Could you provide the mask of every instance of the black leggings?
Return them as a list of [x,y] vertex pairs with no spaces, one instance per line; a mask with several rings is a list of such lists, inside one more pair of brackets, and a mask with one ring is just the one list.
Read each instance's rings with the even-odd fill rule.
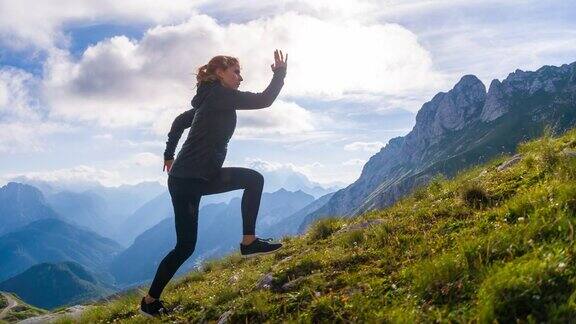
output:
[[254,235],[256,220],[259,208],[264,181],[263,176],[255,170],[237,167],[222,167],[218,176],[209,182],[199,179],[186,179],[168,176],[168,186],[174,209],[177,240],[175,248],[166,255],[159,265],[156,274],[149,290],[149,295],[154,298],[159,298],[164,288],[182,264],[193,254],[197,240],[198,212],[201,196],[241,189],[244,189],[241,204],[244,235]]

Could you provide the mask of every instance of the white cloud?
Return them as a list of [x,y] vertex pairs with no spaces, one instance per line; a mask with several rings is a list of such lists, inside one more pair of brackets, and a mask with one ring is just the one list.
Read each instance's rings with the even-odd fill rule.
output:
[[315,130],[313,117],[312,113],[294,103],[278,100],[269,108],[250,111],[238,111],[238,127],[235,133],[239,138],[243,138],[256,137],[264,135],[279,135],[300,134],[304,132],[310,132]]
[[[240,24],[220,25],[208,15],[194,15],[183,24],[158,26],[147,31],[141,41],[134,41],[122,36],[104,40],[86,50],[80,59],[76,61],[64,51],[52,51],[46,66],[46,77],[43,90],[54,116],[72,120],[95,121],[104,126],[132,126],[154,123],[154,130],[158,132],[159,120],[167,120],[177,112],[187,109],[193,93],[194,77],[193,72],[216,54],[234,55],[240,59],[245,81],[242,90],[262,91],[271,78],[270,64],[273,48],[281,48],[290,55],[288,73],[281,96],[308,96],[316,98],[334,98],[374,93],[395,93],[427,87],[441,80],[433,69],[429,55],[418,43],[416,36],[403,27],[393,24],[378,24],[366,25],[353,21],[326,21],[313,17],[289,12],[267,19],[259,19]],[[299,124],[309,129],[309,125]]]
[[378,141],[374,142],[355,142],[348,144],[345,145],[344,148],[347,151],[363,151],[371,153],[373,153],[377,152],[385,145],[381,142]]
[[199,11],[206,13],[224,20],[239,23],[264,17],[268,17],[291,11],[311,16],[325,20],[346,20],[353,19],[365,21],[370,21],[376,18],[374,14],[375,10],[378,6],[378,0],[295,0],[256,1],[234,0],[225,1],[213,0],[199,6]]
[[0,176],[0,183],[9,181],[9,180],[22,177],[32,180],[38,180],[50,182],[56,182],[63,187],[69,188],[78,187],[89,187],[94,184],[98,183],[104,186],[118,186],[122,184],[135,184],[144,181],[158,181],[165,180],[165,176],[162,172],[163,158],[159,155],[148,152],[140,152],[118,160],[106,161],[102,164],[102,161],[98,161],[101,165],[80,165],[72,167],[49,170],[34,170],[17,173],[8,173]]
[[103,133],[105,134],[98,134],[91,136],[95,139],[102,140],[109,140],[113,139],[113,135],[108,133]]
[[342,165],[349,166],[353,166],[364,165],[366,162],[366,160],[358,159],[351,159],[342,163]]
[[314,179],[309,175],[313,174],[315,169],[323,168],[325,166],[319,162],[315,162],[308,164],[298,165],[291,163],[284,163],[271,161],[267,161],[259,158],[245,158],[245,164],[249,167],[258,170],[258,171],[269,172],[284,170],[287,170],[301,173],[305,175],[310,179]]
[[20,69],[6,67],[2,67],[0,71],[0,122],[25,120],[28,121],[37,121],[41,117],[37,101],[36,94],[34,90],[37,85],[38,80],[31,74]]
[[129,167],[138,166],[145,167],[162,166],[163,161],[163,157],[159,155],[149,152],[142,152],[134,155],[123,163],[123,167]]
[[0,68],[0,153],[11,153],[34,152],[45,151],[49,149],[46,138],[49,135],[61,132],[68,132],[72,129],[70,126],[54,121],[46,121],[44,117],[44,113],[39,105],[36,90],[38,80],[31,74],[20,69],[6,67]]
[[131,23],[168,23],[182,20],[194,11],[194,7],[204,2],[197,0],[179,0],[163,1],[141,0],[126,0],[119,2],[111,0],[87,0],[79,1],[69,0],[47,1],[19,0],[20,1],[0,0],[0,34],[4,38],[6,45],[18,48],[31,45],[42,48],[52,48],[59,43],[66,43],[66,38],[62,31],[63,27],[71,24],[101,22],[113,22],[127,25]]
[[93,183],[98,182],[103,185],[108,186],[113,186],[117,185],[123,181],[123,177],[116,171],[111,171],[99,169],[91,166],[82,165],[70,168],[65,168],[53,170],[33,171],[22,174],[8,174],[3,177],[8,180],[19,177],[24,177],[31,180],[36,180],[50,182],[56,182],[65,187],[73,187],[82,184]]
[[49,122],[7,122],[9,123],[0,122],[0,153],[13,153],[36,152],[42,152],[50,150],[52,143],[47,143],[46,137],[52,134],[72,131],[72,128],[67,125]]

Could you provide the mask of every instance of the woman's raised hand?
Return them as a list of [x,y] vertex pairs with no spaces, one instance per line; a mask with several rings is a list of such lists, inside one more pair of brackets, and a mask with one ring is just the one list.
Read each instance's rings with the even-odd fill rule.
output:
[[287,67],[288,55],[287,53],[285,59],[282,51],[276,50],[274,52],[274,57],[275,63],[271,65],[272,71],[275,71],[280,68],[285,68]]

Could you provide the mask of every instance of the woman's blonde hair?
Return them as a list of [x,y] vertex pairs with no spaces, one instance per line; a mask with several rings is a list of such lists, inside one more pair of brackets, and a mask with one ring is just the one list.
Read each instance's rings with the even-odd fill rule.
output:
[[202,82],[214,81],[219,79],[218,75],[216,74],[216,70],[219,68],[223,70],[235,65],[239,65],[239,60],[235,57],[220,55],[214,57],[206,64],[200,67],[197,72],[196,76],[197,82],[197,87]]

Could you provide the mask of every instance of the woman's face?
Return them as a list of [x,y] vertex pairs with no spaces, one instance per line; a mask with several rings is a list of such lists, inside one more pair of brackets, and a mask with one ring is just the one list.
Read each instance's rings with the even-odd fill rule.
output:
[[240,83],[243,79],[240,74],[240,69],[239,65],[234,65],[229,67],[225,70],[217,69],[217,73],[223,86],[233,89],[238,89]]

